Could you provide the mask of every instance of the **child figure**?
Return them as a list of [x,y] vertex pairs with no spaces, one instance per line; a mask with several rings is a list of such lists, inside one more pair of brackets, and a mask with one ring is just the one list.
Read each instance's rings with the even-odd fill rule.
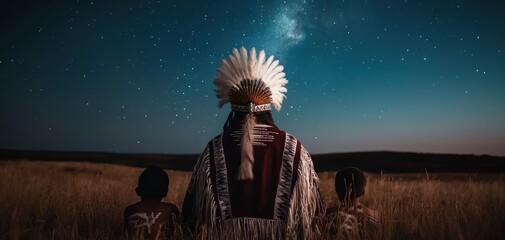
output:
[[354,167],[347,167],[338,171],[335,178],[335,189],[340,202],[339,207],[328,208],[326,215],[327,217],[337,229],[330,229],[331,235],[338,234],[341,238],[364,239],[374,238],[374,235],[377,230],[379,219],[379,215],[378,211],[370,209],[359,202],[359,199],[365,194],[366,182],[366,177],[363,171]]
[[175,230],[174,221],[179,215],[179,210],[174,204],[161,202],[162,198],[166,197],[168,192],[169,178],[166,172],[161,168],[157,166],[150,166],[141,173],[138,182],[138,186],[135,190],[137,195],[141,197],[141,201],[127,207],[124,211],[124,221],[128,239],[170,239]]

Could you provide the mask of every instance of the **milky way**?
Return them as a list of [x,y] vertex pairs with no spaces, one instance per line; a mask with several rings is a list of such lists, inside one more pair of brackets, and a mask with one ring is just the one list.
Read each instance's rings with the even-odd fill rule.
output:
[[279,13],[274,17],[273,24],[274,25],[271,29],[269,33],[271,35],[268,43],[267,44],[269,50],[274,54],[285,54],[292,47],[302,42],[305,38],[303,17],[305,12],[303,7],[304,3],[300,3],[293,1],[288,4],[284,4],[279,7],[280,9]]

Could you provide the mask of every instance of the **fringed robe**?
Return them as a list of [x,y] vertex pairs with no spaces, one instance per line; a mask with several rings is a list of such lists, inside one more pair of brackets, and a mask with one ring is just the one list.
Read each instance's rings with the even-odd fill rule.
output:
[[198,239],[310,239],[315,237],[315,225],[312,220],[321,210],[321,200],[318,185],[318,178],[314,170],[312,160],[309,154],[296,138],[274,126],[264,125],[257,125],[254,129],[254,155],[255,161],[253,166],[254,180],[237,180],[237,171],[241,161],[240,148],[241,129],[232,130],[228,129],[210,141],[196,163],[190,183],[183,204],[183,216],[195,230]]

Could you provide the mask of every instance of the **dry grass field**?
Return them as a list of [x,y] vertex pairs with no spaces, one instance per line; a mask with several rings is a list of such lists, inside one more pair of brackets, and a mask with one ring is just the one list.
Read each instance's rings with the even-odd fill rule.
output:
[[[107,164],[66,162],[0,161],[0,239],[117,239],[121,237],[122,225],[122,212],[125,206],[138,201],[134,191],[137,179],[142,169],[138,168]],[[363,200],[364,204],[380,210],[381,216],[378,239],[505,239],[505,175],[467,175],[461,174],[434,175],[425,174],[398,175],[370,175],[367,193]],[[181,205],[191,173],[167,170],[171,180],[167,201]],[[337,205],[337,199],[333,189],[333,172],[319,173],[321,193],[327,206]]]

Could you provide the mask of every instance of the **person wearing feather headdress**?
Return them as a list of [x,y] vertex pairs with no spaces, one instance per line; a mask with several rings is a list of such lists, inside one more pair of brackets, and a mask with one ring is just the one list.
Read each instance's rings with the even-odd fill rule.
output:
[[257,55],[254,47],[249,52],[243,47],[239,51],[234,48],[228,59],[223,59],[214,81],[219,108],[227,103],[231,103],[231,111],[221,133],[209,142],[196,163],[186,194],[183,205],[183,215],[189,225],[195,229],[196,237],[200,239],[310,239],[315,237],[313,218],[321,212],[321,199],[318,185],[319,181],[309,153],[293,135],[279,129],[274,123],[271,112],[271,105],[279,111],[285,95],[287,82],[283,68],[272,56],[266,59],[264,50]]

